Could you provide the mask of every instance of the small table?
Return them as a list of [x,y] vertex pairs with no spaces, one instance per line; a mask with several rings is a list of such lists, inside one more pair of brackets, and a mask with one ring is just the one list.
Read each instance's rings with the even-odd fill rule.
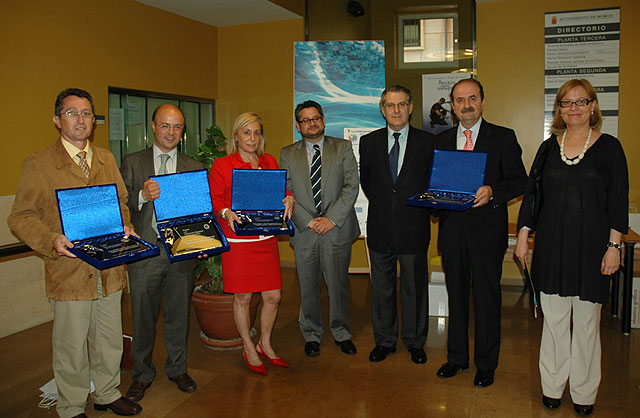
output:
[[624,335],[629,335],[631,331],[631,317],[632,289],[634,270],[634,247],[637,242],[640,242],[640,236],[630,228],[628,234],[624,234],[622,238],[624,246],[624,252],[621,256],[623,261],[619,270],[612,276],[611,297],[611,311],[613,316],[617,316],[618,310],[619,279],[621,271],[623,272],[622,305],[621,319],[622,327],[622,331]]

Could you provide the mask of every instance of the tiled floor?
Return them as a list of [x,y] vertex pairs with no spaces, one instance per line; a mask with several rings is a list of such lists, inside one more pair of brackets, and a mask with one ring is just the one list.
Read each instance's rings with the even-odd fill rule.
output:
[[[159,374],[141,403],[144,409],[140,415],[146,417],[500,417],[575,417],[567,390],[560,410],[548,412],[541,404],[541,392],[537,365],[541,319],[533,320],[527,296],[514,286],[505,286],[503,290],[503,340],[495,384],[488,388],[478,389],[473,386],[474,367],[447,381],[437,378],[435,373],[446,358],[446,320],[431,316],[427,346],[428,362],[424,365],[413,365],[404,346],[381,363],[369,363],[368,355],[373,346],[370,310],[371,287],[367,276],[355,275],[351,278],[352,299],[351,310],[354,341],[359,350],[356,356],[342,355],[328,332],[322,343],[320,357],[308,358],[303,353],[304,342],[297,327],[299,296],[295,272],[285,267],[283,299],[274,335],[274,345],[292,365],[291,369],[269,368],[270,376],[264,377],[249,372],[242,360],[240,351],[213,351],[200,342],[198,325],[193,314],[190,325],[188,363],[190,373],[199,386],[193,394],[183,394],[167,379],[163,369],[165,354],[160,327],[154,357]],[[52,378],[51,363],[51,322],[0,340],[0,417],[56,417],[55,410],[38,409],[38,388]],[[620,334],[620,321],[612,317],[605,305],[602,320],[603,376],[593,417],[640,417],[640,331],[633,331],[631,337]],[[126,296],[123,304],[125,333],[133,331],[129,300]],[[125,392],[131,382],[129,373],[123,371],[121,390]],[[90,404],[86,411],[89,418],[113,415],[94,411]],[[326,293],[323,297],[325,318],[327,311]]]

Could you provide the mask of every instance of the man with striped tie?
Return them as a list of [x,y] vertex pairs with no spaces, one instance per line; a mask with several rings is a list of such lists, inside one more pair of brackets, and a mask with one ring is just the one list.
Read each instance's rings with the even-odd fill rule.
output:
[[359,188],[357,164],[350,141],[324,136],[325,120],[322,108],[317,102],[308,100],[298,105],[295,110],[296,126],[303,139],[284,148],[281,153],[280,167],[287,170],[287,186],[296,198],[296,206],[292,218],[296,233],[290,240],[294,248],[301,295],[300,328],[305,340],[305,354],[310,357],[319,355],[323,329],[320,297],[322,276],[327,286],[330,306],[330,328],[336,343],[344,354],[356,355],[349,323],[349,284],[348,269],[351,258],[351,245],[360,233],[354,207]]

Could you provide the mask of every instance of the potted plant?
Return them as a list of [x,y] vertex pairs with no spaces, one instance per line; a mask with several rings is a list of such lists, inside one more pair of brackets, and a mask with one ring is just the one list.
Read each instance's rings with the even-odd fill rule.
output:
[[[234,321],[233,310],[233,295],[224,293],[223,288],[223,281],[220,255],[200,259],[194,273],[200,284],[193,290],[192,301],[201,330],[200,337],[203,342],[210,346],[220,348],[240,348],[242,343]],[[199,161],[209,170],[215,159],[226,155],[226,143],[227,139],[220,128],[215,124],[207,129],[207,139],[201,144],[197,153],[190,156]],[[250,315],[251,320],[250,325],[253,327],[260,298],[259,294],[254,294],[251,302]],[[256,333],[255,329],[251,328],[252,336]]]

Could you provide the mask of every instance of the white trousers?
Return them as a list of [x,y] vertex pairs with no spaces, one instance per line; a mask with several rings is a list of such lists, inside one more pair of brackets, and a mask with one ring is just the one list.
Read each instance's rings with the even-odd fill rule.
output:
[[102,297],[102,286],[99,278],[98,283],[98,298],[90,301],[51,301],[54,317],[52,345],[53,349],[53,369],[59,396],[57,411],[60,417],[65,418],[84,413],[90,389],[90,381],[93,380],[96,390],[94,394],[94,402],[100,404],[108,404],[118,399],[121,395],[118,389],[120,382],[120,363],[122,352],[121,290],[106,297]]
[[601,377],[601,359],[600,324],[601,304],[581,300],[577,297],[564,297],[546,294],[541,292],[540,299],[544,318],[540,351],[539,365],[543,394],[548,397],[561,399],[567,380],[569,381],[571,398],[574,403],[582,405],[593,405],[595,401]]

